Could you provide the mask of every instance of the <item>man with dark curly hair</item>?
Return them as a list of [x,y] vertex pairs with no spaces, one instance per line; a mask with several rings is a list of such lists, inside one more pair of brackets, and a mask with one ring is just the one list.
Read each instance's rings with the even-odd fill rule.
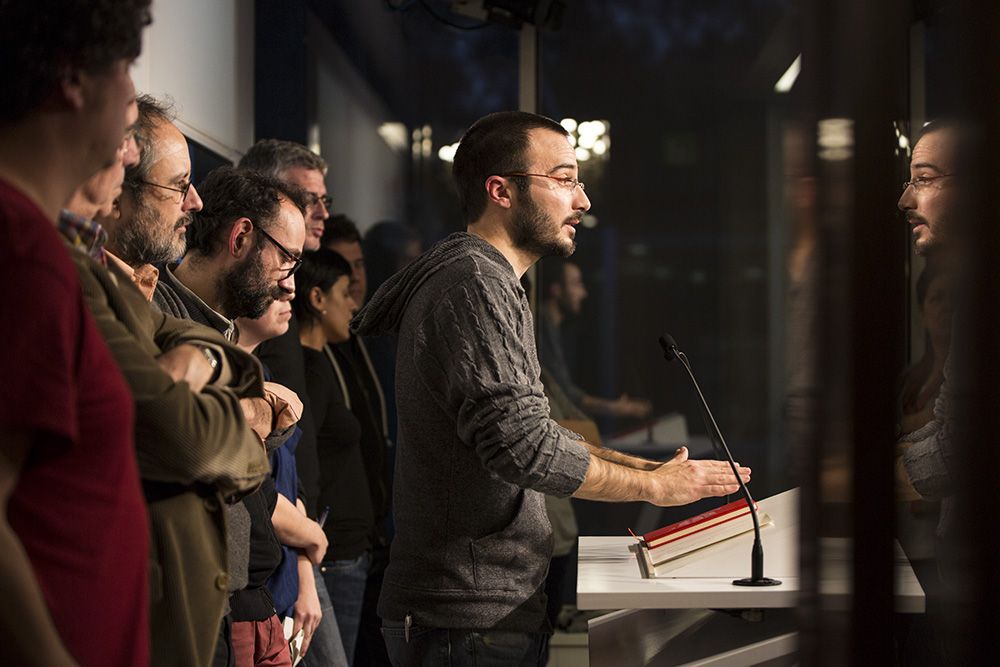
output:
[[0,584],[5,602],[0,608],[0,644],[5,664],[138,666],[149,664],[147,519],[138,477],[132,426],[132,395],[83,301],[79,279],[54,225],[61,207],[81,184],[99,170],[115,163],[128,124],[127,112],[135,96],[128,65],[139,55],[142,29],[150,23],[149,0],[0,0],[0,211],[0,271],[8,292],[0,307],[3,322],[0,395]]

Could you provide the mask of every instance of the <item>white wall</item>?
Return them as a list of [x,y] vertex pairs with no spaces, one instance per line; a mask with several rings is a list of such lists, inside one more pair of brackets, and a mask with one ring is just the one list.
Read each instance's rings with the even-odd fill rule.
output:
[[406,189],[406,166],[410,158],[408,150],[401,153],[392,150],[377,132],[381,123],[397,121],[323,28],[314,20],[310,25],[307,42],[315,62],[315,89],[316,123],[314,134],[318,135],[319,152],[329,165],[327,187],[333,200],[332,213],[345,213],[357,223],[362,232],[375,223],[387,219],[403,221]]
[[144,35],[143,52],[132,71],[137,90],[161,98],[172,97],[178,117],[178,126],[186,135],[228,158],[235,160],[253,143],[254,120],[253,109],[253,0],[153,0],[153,23]]

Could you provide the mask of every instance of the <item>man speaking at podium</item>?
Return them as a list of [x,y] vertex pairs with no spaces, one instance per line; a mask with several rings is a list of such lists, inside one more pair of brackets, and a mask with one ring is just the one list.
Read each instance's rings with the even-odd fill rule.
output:
[[[536,665],[547,638],[543,586],[553,544],[544,506],[544,494],[608,501],[646,501],[663,507],[736,492],[739,488],[726,462],[688,460],[684,447],[667,463],[649,461],[594,446],[551,420],[539,375],[532,315],[519,279],[541,256],[569,256],[575,249],[576,226],[590,205],[566,131],[554,120],[522,112],[500,112],[481,118],[464,134],[452,167],[468,232],[450,235],[384,284],[354,319],[353,329],[363,335],[398,333],[397,388],[399,431],[393,506],[397,527],[379,606],[388,653],[395,667],[429,664],[439,656],[450,656],[450,665]],[[745,481],[751,470],[739,469]]]

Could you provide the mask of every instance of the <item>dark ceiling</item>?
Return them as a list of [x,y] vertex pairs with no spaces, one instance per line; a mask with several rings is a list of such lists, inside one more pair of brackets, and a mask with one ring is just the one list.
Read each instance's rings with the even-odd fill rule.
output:
[[[543,110],[557,118],[571,105],[574,113],[592,117],[616,117],[614,106],[657,105],[693,91],[712,91],[729,96],[766,95],[797,52],[795,16],[789,10],[790,0],[633,0],[625,3],[602,0],[568,0],[560,31],[542,35]],[[460,128],[485,112],[517,106],[518,34],[514,29],[494,25],[465,30],[444,24],[439,18],[470,27],[478,26],[476,20],[450,13],[450,0],[308,0],[308,4],[361,73],[399,118],[412,126],[425,123]],[[580,109],[583,98],[592,109]]]

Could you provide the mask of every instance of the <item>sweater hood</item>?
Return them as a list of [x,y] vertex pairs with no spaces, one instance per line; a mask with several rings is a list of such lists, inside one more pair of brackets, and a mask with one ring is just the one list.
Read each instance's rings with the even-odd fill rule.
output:
[[356,314],[351,323],[351,331],[361,335],[378,335],[397,332],[403,316],[411,298],[426,280],[445,267],[472,254],[485,256],[513,271],[507,259],[492,245],[480,237],[464,232],[458,232],[448,236],[391,277],[378,289],[365,306]]

